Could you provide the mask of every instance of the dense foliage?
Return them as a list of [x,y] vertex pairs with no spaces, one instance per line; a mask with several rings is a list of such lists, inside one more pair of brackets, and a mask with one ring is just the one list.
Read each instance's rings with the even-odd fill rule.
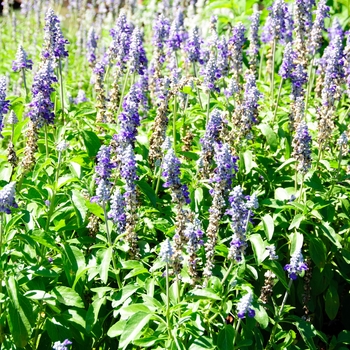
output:
[[349,138],[350,40],[347,3],[307,0],[285,1],[220,1],[92,1],[54,2],[22,0],[21,9],[14,11],[8,0],[4,0],[0,28],[0,259],[0,349],[243,349],[347,349],[350,343],[350,264]]

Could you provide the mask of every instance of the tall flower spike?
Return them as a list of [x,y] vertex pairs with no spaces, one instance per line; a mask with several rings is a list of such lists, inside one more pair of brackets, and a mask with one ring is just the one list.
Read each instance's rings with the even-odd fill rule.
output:
[[229,52],[229,56],[231,61],[231,67],[233,75],[238,83],[242,72],[243,56],[242,52],[243,50],[243,46],[246,40],[245,36],[246,28],[242,23],[238,23],[232,30],[232,35],[228,43]]
[[223,117],[223,113],[217,109],[214,109],[210,114],[208,122],[204,136],[200,140],[202,147],[200,155],[200,159],[198,161],[200,171],[207,175],[214,156],[214,144],[219,142],[219,137],[224,125],[226,122]]
[[42,66],[36,74],[34,78],[32,89],[33,98],[29,105],[30,109],[28,115],[34,124],[35,123],[39,129],[44,125],[53,124],[55,115],[53,111],[54,105],[49,97],[54,90],[51,85],[55,82],[57,82],[57,78],[54,74],[53,68],[50,60],[47,60]]
[[255,312],[252,308],[253,295],[251,290],[249,290],[248,293],[243,296],[237,304],[237,314],[238,318],[242,319],[245,318],[245,317],[248,312],[248,317],[252,317],[251,318],[255,316]]
[[315,22],[314,20],[309,38],[308,45],[307,44],[309,55],[314,56],[318,52],[322,45],[323,41],[323,37],[322,33],[325,29],[325,25],[324,22],[325,18],[329,17],[329,12],[330,8],[326,4],[327,0],[320,0],[317,6],[316,15]]
[[72,342],[67,339],[65,340],[61,343],[60,341],[55,342],[53,348],[55,350],[67,350],[69,349],[69,345],[72,345]]
[[294,61],[296,58],[295,52],[293,51],[293,47],[292,43],[287,43],[287,45],[285,46],[282,63],[279,70],[278,74],[284,79],[288,79],[292,77],[292,71],[294,70],[295,66]]
[[94,66],[96,62],[96,55],[97,43],[98,37],[93,27],[91,27],[88,33],[88,35],[86,45],[86,52],[88,61],[91,67],[95,67]]
[[15,72],[17,72],[23,69],[27,69],[31,70],[32,68],[33,63],[32,60],[28,59],[27,54],[23,48],[22,45],[19,45],[16,55],[16,59],[12,62],[12,70]]
[[7,82],[5,77],[4,76],[0,76],[0,137],[4,122],[3,121],[3,116],[8,112],[10,104],[10,101],[6,99]]
[[173,258],[174,252],[169,238],[165,238],[167,239],[162,243],[161,244],[159,256],[162,261],[168,264],[170,264],[173,262]]
[[0,212],[8,214],[12,213],[11,212],[11,208],[17,208],[18,206],[16,202],[15,201],[15,189],[16,183],[14,182],[10,182],[10,183],[4,186],[0,191]]
[[307,127],[305,121],[301,121],[297,127],[295,135],[293,140],[292,145],[294,149],[293,150],[292,156],[298,161],[297,168],[298,171],[303,174],[306,174],[311,167],[311,144],[312,140]]
[[145,70],[147,67],[147,59],[145,51],[143,46],[142,35],[140,29],[136,27],[133,32],[131,39],[130,49],[129,53],[129,57],[130,73],[132,73],[136,72],[141,75],[143,75]]
[[111,219],[116,226],[119,234],[123,233],[125,229],[126,223],[125,204],[125,200],[119,189],[116,189],[113,194],[111,200],[111,206],[110,210],[108,214],[108,218]]
[[190,34],[185,46],[185,50],[187,54],[187,58],[189,62],[199,62],[200,60],[200,50],[202,41],[199,35],[198,29],[197,25],[196,27],[194,27]]
[[250,27],[249,38],[249,47],[247,51],[247,53],[249,57],[249,66],[250,70],[254,73],[256,73],[258,68],[258,57],[260,45],[259,41],[259,37],[258,33],[260,20],[260,12],[256,10],[250,18],[251,23]]
[[298,275],[300,274],[304,271],[308,270],[308,266],[307,265],[304,261],[303,256],[300,249],[294,253],[291,257],[290,263],[286,265],[285,264],[284,270],[288,272],[289,279],[296,280]]
[[216,55],[214,51],[212,51],[211,50],[209,59],[202,73],[204,77],[204,85],[207,91],[212,91],[217,90],[216,83],[218,76],[217,60]]
[[68,57],[68,52],[65,46],[70,43],[65,39],[62,33],[59,19],[51,8],[47,11],[45,18],[44,39],[44,49],[42,53],[42,58],[45,60],[49,58],[57,60],[64,57]]

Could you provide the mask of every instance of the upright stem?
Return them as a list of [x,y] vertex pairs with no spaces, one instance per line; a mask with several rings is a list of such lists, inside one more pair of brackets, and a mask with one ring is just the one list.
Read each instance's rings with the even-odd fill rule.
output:
[[173,144],[174,152],[176,155],[176,126],[177,108],[177,98],[175,94],[174,98],[173,113]]
[[[198,99],[200,106],[201,110],[203,110],[203,107],[199,91],[197,83],[196,84],[196,90],[198,98]],[[193,73],[196,78],[197,78],[197,74],[195,62],[192,62],[193,66]]]
[[272,58],[271,75],[271,83],[270,92],[272,103],[273,106],[274,98],[274,77],[275,71],[274,73],[275,63],[275,59],[276,43],[276,39],[273,40],[272,54]]
[[161,167],[160,165],[157,175],[157,180],[156,184],[155,193],[157,196],[159,189],[160,182],[161,172]]
[[341,144],[338,156],[338,165],[337,172],[335,178],[333,178],[332,185],[328,195],[328,198],[329,200],[331,196],[335,185],[335,182],[339,180],[339,176],[341,163],[342,157],[342,146]]
[[169,265],[170,264],[166,263],[166,298],[167,302],[166,307],[166,319],[169,336],[170,338],[172,337],[171,333],[170,318],[170,302],[169,283]]
[[269,350],[271,348],[274,338],[280,318],[281,315],[285,304],[288,296],[289,291],[291,287],[293,281],[294,280],[290,279],[287,291],[286,291],[280,308],[276,316],[275,323],[271,332],[270,338],[265,350]]
[[21,71],[22,73],[22,78],[24,86],[25,92],[25,100],[27,103],[28,97],[28,92],[26,80],[25,70],[23,67]]
[[50,158],[49,157],[48,141],[48,129],[47,124],[45,124],[45,128],[44,132],[45,136],[45,143],[46,155],[46,159]]
[[[4,213],[1,213],[0,216],[0,294],[2,294],[2,280],[3,272],[2,253],[2,246],[4,227]],[[2,343],[3,335],[3,331],[4,331],[2,326],[0,323],[0,344]],[[0,315],[2,315],[2,303],[0,303]]]
[[128,79],[130,72],[130,68],[128,67],[124,81],[121,94],[120,99],[119,105],[117,113],[117,118],[119,114],[121,112],[121,108],[123,103],[123,100],[125,92]]
[[61,58],[59,60],[59,68],[60,86],[61,101],[62,115],[62,124],[64,125],[65,120],[64,116],[65,112],[64,100],[63,83],[62,65]]
[[314,75],[313,73],[314,57],[313,57],[310,64],[309,72],[309,76],[307,90],[306,98],[305,103],[305,114],[307,111],[308,105],[308,101],[310,96],[313,85]]
[[117,267],[115,257],[113,250],[113,244],[111,238],[111,236],[108,225],[108,217],[106,207],[106,203],[104,200],[102,204],[102,209],[103,209],[106,227],[106,231],[108,244],[111,248],[112,246],[112,260],[113,268],[115,271],[116,278],[117,280],[118,287],[120,290],[122,286],[119,274],[119,272],[117,269]]
[[281,93],[281,91],[284,79],[282,77],[280,83],[278,93],[278,95],[274,111],[273,121],[273,125],[275,123],[277,112],[279,102]]
[[209,118],[210,102],[210,92],[209,90],[208,95],[207,108],[206,121],[206,125],[208,124]]
[[235,344],[237,337],[241,322],[241,318],[239,318],[239,319],[236,326],[235,331],[234,337],[233,340],[233,350],[235,346]]

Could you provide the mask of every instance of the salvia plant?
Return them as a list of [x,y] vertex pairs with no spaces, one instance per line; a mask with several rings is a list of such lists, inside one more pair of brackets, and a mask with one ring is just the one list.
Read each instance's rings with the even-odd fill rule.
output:
[[349,127],[350,51],[350,7],[347,1],[316,0],[208,1],[147,1],[120,0],[21,1],[20,10],[13,1],[3,1],[0,25],[0,348],[5,350],[168,349],[174,350],[291,349],[349,349],[350,343],[350,201]]

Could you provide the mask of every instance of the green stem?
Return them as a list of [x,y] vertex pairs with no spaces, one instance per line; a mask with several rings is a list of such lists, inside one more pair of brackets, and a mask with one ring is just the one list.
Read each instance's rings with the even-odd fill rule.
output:
[[233,350],[235,346],[235,344],[237,337],[241,322],[241,321],[240,317],[239,319],[236,326],[235,331],[234,337],[233,340]]
[[259,80],[261,80],[262,69],[263,61],[265,60],[261,59],[264,57],[264,49],[263,47],[261,54],[260,62],[259,66],[258,79]]
[[172,338],[170,320],[170,302],[169,283],[169,265],[170,264],[166,263],[166,298],[167,302],[166,307],[166,319],[169,336],[171,338]]
[[[0,294],[2,294],[2,282],[3,272],[2,253],[2,246],[4,230],[4,213],[1,213],[0,216]],[[2,344],[4,331],[2,324],[0,324],[0,344]],[[0,303],[0,315],[2,315],[2,303]],[[1,345],[0,347],[1,349]]]
[[305,113],[307,112],[308,104],[309,99],[313,85],[314,76],[313,72],[314,58],[314,56],[311,61],[311,62],[309,70],[309,78],[308,82],[306,98],[305,103]]
[[124,81],[120,98],[119,106],[117,112],[117,117],[118,117],[122,107],[123,101],[124,96],[128,79],[130,72],[130,67],[128,67],[125,77]]
[[[196,84],[196,90],[198,98],[198,99],[200,106],[201,110],[203,110],[203,106],[200,95],[197,83]],[[195,62],[191,63],[193,64],[193,73],[196,78],[197,78],[197,74]]]
[[282,77],[280,83],[278,93],[278,95],[274,111],[273,121],[273,125],[274,125],[276,118],[278,106],[280,98],[282,86],[284,80]]
[[293,280],[291,279],[290,279],[287,291],[286,291],[280,308],[277,314],[275,319],[275,323],[271,332],[270,338],[265,350],[269,350],[272,346],[277,328],[278,324],[280,320],[280,317],[282,313],[283,309],[287,299],[289,291],[292,285]]
[[50,158],[49,157],[48,141],[48,128],[46,123],[45,126],[44,130],[45,138],[45,143],[46,155],[46,159]]
[[275,72],[274,71],[275,65],[275,61],[276,43],[276,39],[273,40],[272,55],[272,60],[271,77],[271,83],[270,92],[272,103],[273,106],[274,98],[274,76]]
[[[180,296],[181,288],[180,279],[178,276],[176,279],[177,289],[178,298],[177,299],[179,305],[180,303],[181,299]],[[179,306],[178,318],[180,321],[181,315],[181,307]]]
[[102,207],[104,214],[106,229],[107,238],[108,244],[111,248],[112,246],[112,260],[113,268],[115,271],[116,278],[119,290],[120,288],[121,290],[122,285],[119,274],[119,269],[118,271],[116,262],[115,258],[115,255],[113,251],[113,245],[109,228],[108,223],[108,217],[106,207],[106,202],[104,201],[103,200]]
[[58,182],[59,174],[61,163],[61,158],[62,152],[59,152],[58,154],[57,171],[56,169],[55,182],[53,188],[53,192],[52,197],[50,203],[47,221],[46,224],[45,231],[47,232],[49,228],[51,216],[52,216],[54,208],[55,208],[55,200]]
[[233,261],[231,261],[230,265],[224,276],[222,282],[221,280],[221,284],[224,288],[224,283],[225,283],[228,277],[231,272],[234,265]]
[[338,166],[336,175],[332,182],[332,186],[327,197],[330,199],[334,188],[335,186],[335,182],[338,181],[339,181],[339,176],[341,163],[342,157],[342,146],[341,144],[338,156]]
[[209,90],[208,95],[207,108],[206,121],[206,125],[208,124],[209,118],[210,102],[210,92]]
[[62,124],[64,125],[65,120],[64,116],[65,112],[64,100],[63,83],[62,66],[61,57],[59,60],[59,68],[60,86],[61,101],[62,115]]
[[22,78],[24,86],[25,92],[25,101],[28,102],[28,92],[26,80],[25,70],[23,67],[21,71],[22,73]]
[[177,108],[177,98],[175,94],[174,98],[173,111],[173,144],[174,152],[176,155],[176,126]]

